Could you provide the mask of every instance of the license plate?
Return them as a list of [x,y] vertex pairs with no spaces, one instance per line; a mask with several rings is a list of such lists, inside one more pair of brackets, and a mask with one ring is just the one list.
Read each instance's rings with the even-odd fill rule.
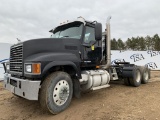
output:
[[11,92],[14,93],[15,91],[15,87],[13,86],[11,86]]

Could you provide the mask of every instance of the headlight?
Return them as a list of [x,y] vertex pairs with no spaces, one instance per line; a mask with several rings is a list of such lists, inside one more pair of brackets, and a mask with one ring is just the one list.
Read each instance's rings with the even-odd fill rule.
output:
[[8,71],[10,69],[9,64],[6,64],[6,70]]
[[41,64],[39,63],[32,63],[30,64],[26,63],[25,66],[25,73],[30,74],[40,74],[41,72]]
[[29,64],[25,66],[25,68],[26,72],[31,73],[32,71],[32,65],[30,64],[29,66]]

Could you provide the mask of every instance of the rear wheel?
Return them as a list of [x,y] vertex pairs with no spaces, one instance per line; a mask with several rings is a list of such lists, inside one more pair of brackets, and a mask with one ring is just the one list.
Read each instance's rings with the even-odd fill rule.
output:
[[57,113],[61,112],[66,109],[69,105],[71,101],[73,92],[73,86],[72,81],[70,77],[67,73],[63,72],[55,72],[48,76],[42,84],[41,90],[40,91],[40,95],[39,97],[42,108],[52,113],[53,114],[59,114]]
[[139,66],[139,68],[141,72],[142,76],[141,81],[142,84],[144,84],[148,83],[150,76],[150,69],[149,71],[148,67],[143,66]]
[[132,86],[137,87],[141,85],[141,73],[139,68],[134,68],[133,75],[133,77],[131,78],[129,78],[129,80]]

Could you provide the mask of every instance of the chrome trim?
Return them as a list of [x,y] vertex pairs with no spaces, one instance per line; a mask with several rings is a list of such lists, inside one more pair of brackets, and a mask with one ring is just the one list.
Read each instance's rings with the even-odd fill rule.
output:
[[[38,96],[40,87],[40,82],[41,82],[40,80],[32,81],[27,79],[23,79],[12,77],[11,76],[11,75],[6,73],[4,76],[4,82],[3,80],[4,86],[4,88],[8,90],[14,94],[15,94],[22,97],[27,99],[30,100],[38,100]],[[11,85],[11,82],[9,81],[14,80],[16,82],[16,86]]]
[[[11,46],[10,51],[10,73],[11,71],[14,75],[14,73],[17,74],[21,74],[22,76],[23,73],[23,44],[21,43],[22,44],[18,44]],[[18,53],[20,54],[13,54],[17,51],[14,50],[14,47],[16,49],[18,47],[22,47],[22,48],[18,49]],[[18,66],[22,67],[21,69],[16,68],[12,68]],[[12,55],[14,59],[12,59],[11,55]]]
[[22,42],[21,44],[12,45],[11,48],[14,47],[16,47],[23,46]]
[[101,66],[102,69],[106,69],[110,67],[111,65],[111,39],[110,26],[110,21],[111,17],[110,15],[107,19],[106,28],[106,42],[105,40],[106,46],[105,44],[106,48],[105,47],[106,51],[106,56],[107,60],[106,61],[107,63],[106,64]]

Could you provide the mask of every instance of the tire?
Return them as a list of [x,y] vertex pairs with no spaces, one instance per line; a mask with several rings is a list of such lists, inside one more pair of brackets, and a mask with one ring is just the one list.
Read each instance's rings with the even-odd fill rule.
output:
[[57,114],[65,110],[70,104],[72,98],[73,90],[73,85],[72,81],[70,77],[67,73],[58,71],[60,72],[55,72],[51,74],[46,78],[42,84],[40,91],[39,98],[40,103],[43,109],[53,114]]
[[148,67],[149,71],[149,79],[151,79],[151,69],[149,68]]
[[128,77],[126,78],[124,78],[124,83],[126,86],[130,86],[130,84],[131,86],[130,81]]
[[150,71],[148,67],[143,66],[139,66],[139,68],[141,72],[142,77],[141,78],[141,83],[143,84],[147,84],[150,78]]
[[141,85],[141,73],[139,68],[137,67],[135,67],[133,71],[133,77],[131,78],[129,78],[129,80],[132,86],[137,87]]

